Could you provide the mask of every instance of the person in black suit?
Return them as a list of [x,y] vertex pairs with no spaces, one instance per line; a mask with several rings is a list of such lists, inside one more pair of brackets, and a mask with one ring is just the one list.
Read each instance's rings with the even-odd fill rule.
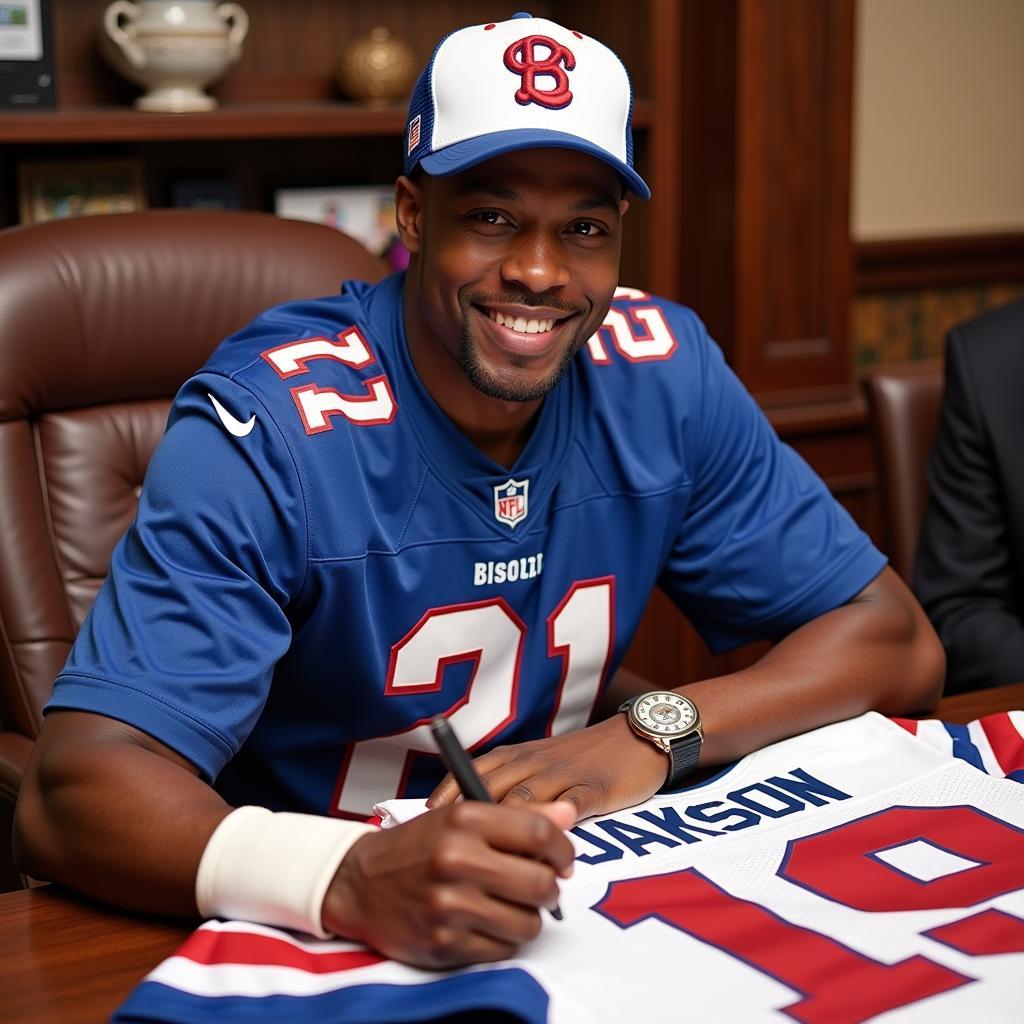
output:
[[914,588],[947,651],[947,694],[1024,680],[1024,301],[1017,301],[950,330],[946,350],[946,388],[935,447],[928,468],[929,496],[914,573]]

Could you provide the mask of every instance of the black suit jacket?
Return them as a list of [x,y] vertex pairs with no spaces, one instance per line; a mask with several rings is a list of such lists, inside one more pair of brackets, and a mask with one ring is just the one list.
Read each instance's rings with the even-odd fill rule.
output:
[[930,494],[914,574],[914,588],[948,652],[947,694],[1024,680],[1024,300],[991,312],[952,330],[947,337],[945,394],[936,444],[928,469]]

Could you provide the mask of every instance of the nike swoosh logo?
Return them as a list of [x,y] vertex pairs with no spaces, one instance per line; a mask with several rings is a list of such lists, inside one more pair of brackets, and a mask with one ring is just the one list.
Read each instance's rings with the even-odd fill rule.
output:
[[241,438],[247,436],[252,430],[256,421],[256,417],[254,413],[247,422],[243,422],[231,414],[217,399],[214,395],[208,393],[209,398],[223,425],[233,436]]

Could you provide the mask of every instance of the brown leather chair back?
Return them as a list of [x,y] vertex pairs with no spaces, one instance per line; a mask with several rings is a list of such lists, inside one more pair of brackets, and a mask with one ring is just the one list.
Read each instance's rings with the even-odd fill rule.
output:
[[264,309],[281,301],[336,293],[343,279],[378,280],[386,268],[354,240],[328,228],[256,213],[166,210],[61,221],[0,231],[0,724],[6,732],[34,739],[55,676],[108,569],[111,550],[132,519],[146,466],[162,433],[172,395],[221,340]]
[[863,383],[870,410],[883,515],[883,525],[886,547],[892,567],[910,585],[919,534],[928,495],[926,467],[938,426],[944,386],[941,359],[887,366],[871,372]]

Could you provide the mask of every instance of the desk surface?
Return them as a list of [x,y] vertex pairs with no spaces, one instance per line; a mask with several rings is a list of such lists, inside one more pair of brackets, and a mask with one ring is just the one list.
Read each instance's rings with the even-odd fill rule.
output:
[[[192,929],[192,925],[156,921],[109,909],[53,887],[42,887],[33,890],[0,895],[0,1020],[8,1024],[83,1024],[106,1020],[145,974],[174,951]],[[947,721],[966,722],[993,711],[1024,708],[1024,682],[944,699],[934,715]]]

